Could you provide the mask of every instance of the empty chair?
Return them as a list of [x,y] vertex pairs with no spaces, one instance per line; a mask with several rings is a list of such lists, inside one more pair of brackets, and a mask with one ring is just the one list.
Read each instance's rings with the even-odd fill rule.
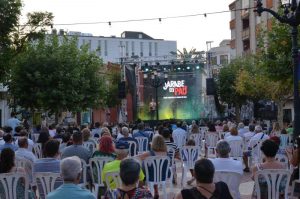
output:
[[241,140],[232,140],[227,142],[229,143],[231,149],[230,153],[230,157],[233,157],[235,159],[241,159],[243,156],[243,141]]
[[171,189],[171,192],[173,188],[171,180],[171,175],[169,176],[167,175],[171,172],[169,165],[170,165],[170,158],[167,156],[149,156],[151,157],[147,157],[144,161],[145,170],[146,174],[146,183],[150,186],[150,190],[153,195],[154,195],[154,185],[161,185],[163,189],[164,198],[166,199],[167,197],[166,185],[168,178],[169,177]]
[[289,170],[271,169],[266,169],[262,170],[259,170],[254,177],[255,183],[255,191],[258,199],[262,198],[275,199],[279,199],[281,194],[285,196],[283,197],[286,199],[288,198],[288,189],[289,185],[290,177],[291,174]]
[[181,148],[185,145],[186,141],[186,134],[179,134],[175,135],[172,135],[174,140],[174,143],[178,146],[176,147]]
[[140,154],[148,151],[148,138],[146,137],[135,137],[136,141],[137,139],[138,145],[138,153]]
[[42,148],[42,144],[40,143],[35,143],[33,147],[33,152],[35,155],[37,159],[43,158]]
[[214,182],[218,182],[221,181],[225,182],[228,186],[232,196],[233,196],[234,199],[239,199],[240,197],[239,187],[241,182],[242,175],[236,172],[226,171],[215,171],[214,178]]
[[180,148],[180,154],[182,162],[182,178],[181,182],[182,186],[185,184],[186,180],[187,173],[190,169],[194,169],[195,162],[197,161],[200,155],[200,147],[196,146],[183,146],[181,150]]
[[[28,195],[29,183],[28,179],[24,173],[3,173],[1,174],[0,175],[0,198],[3,199],[16,199],[21,198],[28,199]],[[21,191],[17,191],[20,190],[25,190],[20,192]]]
[[[209,155],[211,150],[213,150],[213,152],[215,152],[215,150],[219,137],[220,136],[216,133],[212,133],[208,132],[209,133],[206,133],[205,137],[205,141],[207,146],[208,154]],[[214,154],[216,153],[212,153]]]
[[59,173],[43,172],[35,172],[34,175],[37,185],[38,190],[40,195],[40,198],[45,198],[46,195],[54,190],[60,186],[63,182],[61,178]]
[[133,141],[127,140],[129,141],[125,141],[128,142],[129,146],[129,156],[136,156],[137,154],[138,148],[136,147],[138,147],[135,141]]
[[120,174],[119,170],[118,172],[107,172],[105,176],[105,183],[107,187],[108,191],[109,190],[113,189],[110,186],[110,184],[113,180],[115,183],[117,188],[119,188],[120,187],[122,182],[121,181]]

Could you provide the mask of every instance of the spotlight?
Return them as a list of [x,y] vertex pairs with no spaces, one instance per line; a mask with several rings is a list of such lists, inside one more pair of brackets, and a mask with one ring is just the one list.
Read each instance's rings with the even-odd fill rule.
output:
[[200,70],[200,66],[196,66],[197,71],[199,68]]
[[190,66],[187,66],[187,70],[190,70]]
[[179,68],[178,66],[177,70],[181,70],[180,66]]
[[146,67],[145,72],[148,72],[150,70],[147,68]]

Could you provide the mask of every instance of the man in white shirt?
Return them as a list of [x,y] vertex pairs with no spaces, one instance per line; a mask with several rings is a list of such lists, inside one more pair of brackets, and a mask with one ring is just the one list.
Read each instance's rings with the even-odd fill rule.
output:
[[248,130],[244,128],[244,126],[245,128],[244,123],[239,123],[238,126],[238,132],[241,137],[243,137],[246,132],[247,134]]
[[260,146],[257,143],[257,141],[262,142],[267,139],[269,139],[269,136],[264,133],[262,127],[260,125],[256,125],[258,126],[255,126],[255,134],[250,140],[248,146],[248,151],[244,153],[243,159],[244,161],[245,167],[244,171],[246,172],[250,172],[248,162],[248,157],[252,155],[253,155],[252,152],[253,148],[258,147]]
[[18,144],[19,148],[18,149],[15,153],[17,158],[24,158],[32,162],[35,162],[36,160],[36,158],[32,152],[28,150],[28,141],[26,137],[22,137],[18,139]]
[[243,166],[241,161],[235,160],[231,158],[229,158],[229,154],[231,149],[229,144],[227,141],[221,140],[217,143],[216,149],[217,157],[218,158],[212,159],[210,159],[214,165],[216,171],[226,171],[235,172],[239,174],[243,175]]
[[[175,137],[179,135],[184,135],[186,139],[187,137],[187,133],[182,127],[182,122],[178,122],[177,124],[177,128],[173,131],[172,136],[176,145],[179,147],[181,147],[182,143],[176,143],[176,141]],[[177,140],[177,142],[181,142],[180,140]],[[183,142],[184,143],[185,143],[185,139]]]
[[14,112],[11,113],[11,118],[7,120],[7,121],[6,125],[11,127],[13,131],[13,134],[15,134],[15,128],[21,124],[21,121],[16,118],[15,116],[16,116]]
[[248,137],[248,139],[253,137],[255,134],[254,129],[255,131],[255,126],[252,124],[250,124],[249,127],[249,131],[248,132],[244,134],[244,138],[247,139]]
[[[24,129],[22,129],[19,134],[21,135],[19,136],[26,137],[27,138],[28,146],[28,151],[32,151],[34,144],[34,142],[30,139],[28,137],[28,132]],[[18,145],[19,140],[17,140],[16,145]]]

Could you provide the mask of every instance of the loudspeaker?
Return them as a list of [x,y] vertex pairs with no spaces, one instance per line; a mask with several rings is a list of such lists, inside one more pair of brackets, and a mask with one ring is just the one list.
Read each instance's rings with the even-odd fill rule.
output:
[[215,95],[216,92],[214,79],[212,78],[207,78],[206,81],[206,95]]
[[122,99],[126,98],[126,85],[125,81],[123,81],[119,83],[118,86],[118,96],[121,100]]

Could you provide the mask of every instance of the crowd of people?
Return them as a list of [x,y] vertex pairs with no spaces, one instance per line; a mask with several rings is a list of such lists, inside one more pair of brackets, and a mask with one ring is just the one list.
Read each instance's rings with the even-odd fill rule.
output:
[[[193,178],[186,182],[194,188],[188,189],[183,189],[175,198],[225,198],[232,198],[229,187],[225,182],[213,182],[215,172],[224,170],[234,172],[242,176],[244,172],[252,172],[253,178],[258,171],[269,169],[287,169],[285,165],[274,157],[279,153],[286,155],[289,159],[289,163],[296,168],[292,178],[295,179],[299,178],[298,167],[300,160],[299,149],[288,146],[281,150],[281,135],[288,135],[292,130],[281,128],[277,122],[269,129],[254,121],[250,122],[238,123],[227,121],[212,123],[208,123],[193,121],[189,126],[186,122],[178,121],[173,123],[169,122],[164,122],[153,128],[141,121],[134,124],[120,124],[113,127],[97,122],[92,126],[73,126],[65,127],[58,125],[43,126],[35,129],[25,127],[12,114],[12,118],[0,131],[0,173],[13,173],[17,172],[26,173],[26,169],[17,167],[16,160],[23,158],[33,163],[32,173],[47,172],[60,173],[62,178],[53,192],[49,193],[46,197],[50,199],[55,198],[92,198],[96,197],[90,192],[77,186],[82,182],[82,160],[88,165],[91,158],[109,157],[113,160],[105,164],[102,171],[98,175],[104,176],[110,172],[120,172],[121,186],[117,187],[115,182],[111,181],[109,185],[111,189],[105,193],[105,198],[159,198],[159,186],[154,185],[154,195],[152,195],[145,185],[145,166],[142,162],[150,157],[161,156],[171,157],[174,155],[175,159],[185,161],[186,157],[182,156],[180,151],[182,147],[174,141],[175,136],[184,135],[184,146],[196,146],[195,139],[189,139],[191,135],[196,134],[214,133],[221,136],[216,144],[214,157],[208,157],[207,146],[204,146],[205,153],[196,155],[194,168],[190,170]],[[242,141],[244,144],[247,139],[247,145],[243,153],[242,161],[230,157],[231,148],[230,141]],[[255,147],[259,147],[264,155],[263,160],[254,165],[249,165],[249,160]],[[266,198],[268,193],[265,181],[260,179],[261,192],[262,198]],[[42,158],[38,158],[33,152],[35,143],[40,143],[42,152]],[[145,137],[146,143],[141,154],[138,150],[138,137]],[[177,184],[176,166],[174,167],[172,183]],[[86,142],[96,146],[96,149],[85,147]],[[32,199],[37,191],[33,188],[29,194]],[[96,175],[91,170],[88,179],[92,185],[91,175]],[[20,183],[18,191],[20,195],[24,189]],[[150,181],[154,179],[154,173],[148,175]],[[0,183],[0,199],[2,193],[3,187]],[[134,142],[136,147],[130,147],[130,142]],[[163,179],[171,177],[169,172]],[[170,154],[170,147],[175,154]],[[167,164],[162,169],[168,169]],[[177,165],[175,161],[170,163]],[[39,193],[43,199],[43,193]],[[281,186],[280,191],[285,189]],[[30,181],[34,180],[32,175]]]

